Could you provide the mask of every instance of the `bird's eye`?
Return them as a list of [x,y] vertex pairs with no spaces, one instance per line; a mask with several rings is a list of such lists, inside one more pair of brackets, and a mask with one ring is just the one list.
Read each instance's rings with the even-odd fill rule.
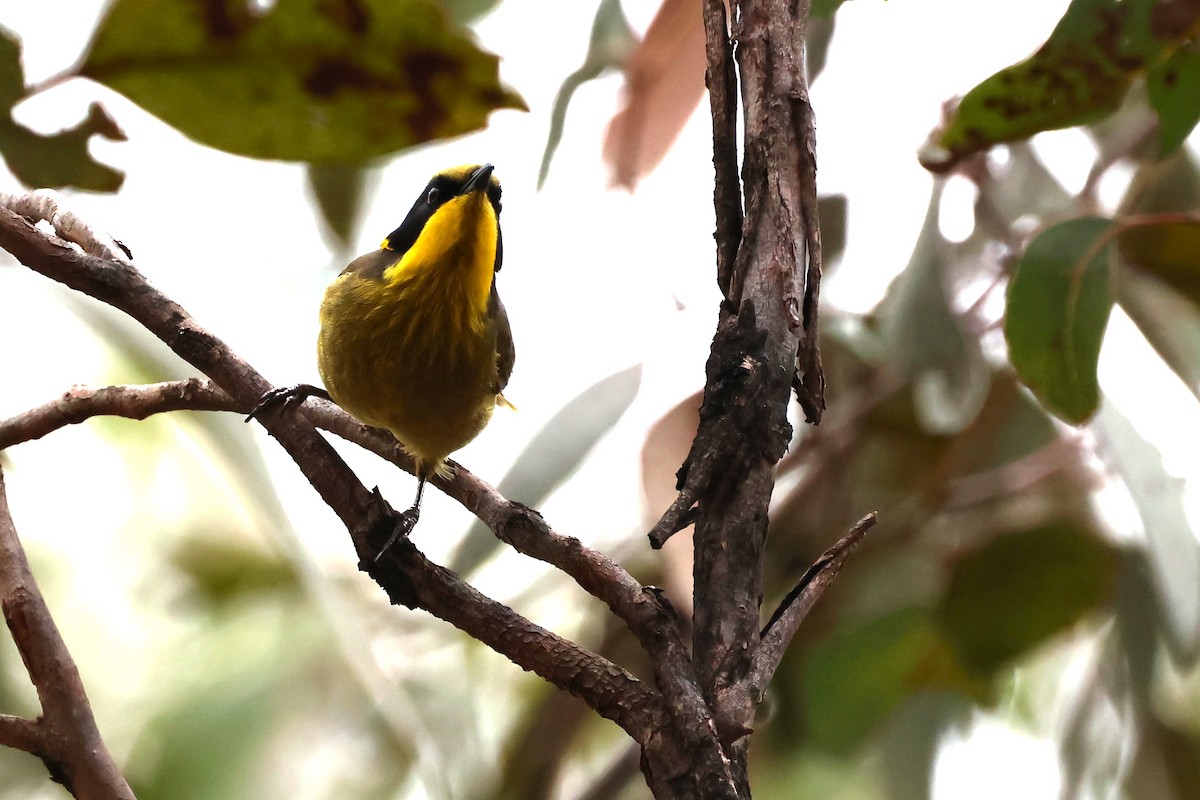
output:
[[427,197],[427,203],[432,206],[437,204],[440,197],[440,193],[437,187],[431,187],[428,192]]

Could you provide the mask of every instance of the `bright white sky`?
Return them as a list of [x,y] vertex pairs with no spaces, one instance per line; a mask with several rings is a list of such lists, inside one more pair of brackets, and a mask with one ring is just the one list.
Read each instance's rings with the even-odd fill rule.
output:
[[[545,191],[534,188],[552,100],[560,82],[581,61],[594,8],[592,3],[533,3],[508,0],[477,29],[483,45],[503,56],[502,77],[526,98],[532,113],[500,112],[484,132],[415,151],[382,168],[357,251],[371,250],[394,227],[430,174],[451,164],[491,160],[505,186],[505,265],[499,284],[513,323],[519,358],[508,394],[521,411],[501,414],[460,459],[484,478],[497,482],[517,451],[565,401],[604,375],[644,361],[644,386],[633,408],[580,477],[542,510],[563,529],[593,544],[620,540],[641,523],[634,503],[613,503],[612,515],[584,513],[601,478],[616,496],[636,497],[637,446],[646,427],[674,402],[699,388],[716,313],[712,240],[710,128],[704,113],[696,115],[663,165],[633,195],[609,189],[599,153],[605,125],[619,106],[618,78],[587,85],[577,95]],[[81,80],[49,91],[19,109],[19,119],[44,131],[74,124],[92,99],[101,99],[131,137],[127,144],[96,143],[93,153],[129,173],[120,195],[74,197],[78,211],[131,246],[140,267],[159,286],[279,384],[316,379],[313,345],[320,292],[338,269],[319,231],[298,166],[251,161],[196,147],[122,98]],[[880,296],[887,277],[904,266],[923,217],[931,181],[914,154],[939,116],[942,102],[1035,49],[1067,6],[1063,0],[1012,0],[997,14],[993,5],[959,0],[853,0],[841,10],[828,66],[815,86],[821,193],[847,193],[850,199],[849,247],[824,300],[863,311]],[[74,383],[105,383],[115,378],[102,350],[70,316],[45,281],[18,268],[0,270],[1,417],[53,398]],[[94,435],[61,435],[13,452],[9,494],[23,526],[53,552],[69,545],[58,537],[83,515],[123,519],[125,501],[92,471],[112,443]],[[939,768],[939,798],[962,798],[980,786],[980,775],[957,768],[987,753],[989,797],[1055,798],[1058,774],[1053,751],[1014,732],[989,726],[978,742],[957,743]],[[75,0],[44,0],[38,3],[6,3],[0,21],[23,38],[28,79],[37,82],[69,66],[81,51],[102,4]],[[1137,416],[1177,470],[1191,472],[1199,423],[1194,402],[1178,383],[1148,367],[1144,384],[1156,388],[1118,401],[1141,403]],[[343,540],[330,541],[331,516],[300,483],[293,466],[272,460],[297,525],[313,548],[345,557]],[[1044,138],[1069,189],[1081,186],[1093,153],[1083,136],[1067,132]],[[412,486],[360,457],[353,462],[404,505]],[[466,526],[462,511],[436,495],[427,499],[426,525]],[[652,0],[627,0],[634,25],[643,30],[658,4]],[[48,499],[65,486],[80,502],[75,511]],[[73,541],[72,552],[103,557],[102,546]],[[15,182],[0,169],[0,190],[16,190]]]

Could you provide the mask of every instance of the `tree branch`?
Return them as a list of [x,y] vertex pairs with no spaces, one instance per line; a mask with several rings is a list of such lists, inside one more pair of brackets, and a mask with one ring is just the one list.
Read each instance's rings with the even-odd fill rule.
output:
[[[750,732],[756,705],[737,686],[750,669],[759,634],[763,558],[775,465],[786,451],[792,432],[785,413],[794,386],[807,418],[816,423],[825,404],[816,329],[820,274],[820,243],[816,202],[814,125],[805,75],[804,46],[810,3],[806,0],[736,1],[733,28],[745,123],[742,174],[745,214],[728,291],[706,369],[707,379],[696,438],[679,475],[680,496],[650,535],[656,545],[691,518],[696,519],[694,575],[695,585],[694,651],[697,671],[741,792],[748,796],[745,734]],[[722,16],[710,2],[705,7],[710,79],[732,70]],[[713,97],[715,164],[735,158],[730,140],[720,134],[728,128],[723,100]],[[730,212],[717,200],[718,221]],[[718,224],[718,254],[725,247]]]
[[[303,415],[275,411],[263,415],[262,423],[292,457],[311,484],[346,525],[363,568],[386,590],[393,601],[423,608],[482,641],[518,665],[583,698],[596,712],[616,722],[640,743],[662,724],[664,709],[658,695],[609,661],[532,623],[473,589],[451,572],[428,562],[409,541],[391,549],[377,565],[372,562],[390,526],[381,525],[379,502]],[[153,288],[132,265],[89,256],[53,237],[44,235],[23,219],[0,208],[0,245],[33,270],[124,311],[211,379],[243,409],[251,408],[271,384],[214,336],[199,326],[183,308]]]
[[0,469],[0,608],[40,700],[42,715],[36,723],[6,716],[0,734],[4,741],[36,755],[44,762],[52,778],[81,800],[133,800],[134,796],[100,737],[81,678],[32,575],[8,507],[2,471]]
[[42,748],[40,732],[37,721],[0,713],[0,746],[8,747],[21,750],[35,756],[39,756]]
[[[661,592],[643,586],[607,556],[583,546],[577,539],[554,532],[537,512],[503,497],[491,486],[458,464],[451,478],[434,477],[431,481],[480,519],[501,539],[519,552],[549,564],[570,575],[584,589],[602,601],[628,626],[648,653],[655,668],[655,682],[675,716],[686,715],[693,729],[708,716],[692,676],[690,658],[678,634],[675,612]],[[155,413],[179,410],[215,410],[245,412],[245,408],[213,384],[195,378],[146,386],[74,387],[59,399],[0,423],[0,449],[44,435],[55,429],[99,415],[112,414],[141,420]],[[332,403],[314,398],[304,405],[302,414],[318,427],[334,433],[411,472],[414,463],[389,432],[363,424]],[[497,614],[505,615],[508,610],[495,609]]]
[[714,203],[716,213],[717,281],[724,297],[735,308],[741,300],[731,294],[735,285],[733,270],[741,240],[743,222],[740,184],[737,172],[736,145],[737,93],[732,41],[730,37],[726,0],[705,0],[703,10],[706,39],[706,84],[708,88],[713,122]]
[[759,702],[795,633],[811,609],[831,584],[853,550],[876,523],[878,516],[873,512],[864,517],[841,539],[817,559],[778,607],[762,631],[759,644],[752,655],[751,668],[744,682],[751,692],[755,703]]
[[110,386],[94,389],[84,386],[75,386],[55,400],[0,422],[0,449],[40,438],[67,425],[80,423],[95,416],[107,415],[141,420],[158,413],[183,410],[204,411],[243,411],[235,400],[212,383],[195,378],[184,380],[137,386]]

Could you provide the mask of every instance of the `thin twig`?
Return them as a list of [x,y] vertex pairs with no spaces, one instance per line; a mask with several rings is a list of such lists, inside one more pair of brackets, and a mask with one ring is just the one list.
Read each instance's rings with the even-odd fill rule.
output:
[[8,507],[2,471],[0,469],[0,602],[6,622],[40,700],[42,714],[36,724],[36,736],[16,718],[8,717],[4,726],[14,744],[42,758],[53,779],[61,783],[79,800],[133,800],[134,796],[101,739],[80,675],[44,601],[31,572]]
[[202,411],[240,411],[240,404],[209,381],[191,378],[184,380],[134,386],[128,385],[108,386],[96,389],[78,385],[70,389],[59,398],[0,422],[0,449],[40,438],[60,428],[102,415],[141,420],[158,413],[183,410]]
[[851,553],[877,521],[877,515],[873,512],[864,517],[841,539],[814,562],[776,610],[761,633],[760,641],[753,655],[751,669],[745,681],[756,700],[760,699],[776,670],[794,634],[808,613],[830,585]]

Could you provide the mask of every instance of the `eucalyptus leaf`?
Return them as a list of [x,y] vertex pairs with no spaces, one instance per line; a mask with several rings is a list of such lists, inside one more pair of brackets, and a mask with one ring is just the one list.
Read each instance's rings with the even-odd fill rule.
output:
[[21,43],[14,34],[0,26],[0,153],[11,172],[28,188],[64,188],[69,187],[98,192],[113,192],[120,188],[124,177],[121,172],[92,158],[88,150],[91,137],[97,136],[122,142],[126,136],[98,102],[92,104],[85,119],[75,126],[55,134],[41,134],[17,123],[12,116],[12,109],[25,96],[26,90],[21,58]]
[[937,616],[940,629],[963,663],[980,675],[990,674],[1113,600],[1119,563],[1115,550],[1095,532],[1073,521],[1064,521],[998,537],[963,554],[955,564]]
[[22,98],[26,91],[24,75],[21,59],[21,43],[14,33],[0,25],[0,109],[5,117],[9,116],[12,109]]
[[550,128],[538,175],[538,189],[542,188],[548,176],[551,163],[563,135],[567,111],[574,94],[580,86],[624,66],[637,44],[638,40],[623,12],[620,0],[600,0],[593,22],[587,51],[582,65],[565,78],[555,98],[551,114]]
[[1200,206],[1200,170],[1194,157],[1187,148],[1180,148],[1163,159],[1144,162],[1139,165],[1120,204],[1119,214],[1132,216],[1140,214],[1173,213],[1193,210]]
[[329,163],[309,165],[306,170],[306,179],[326,226],[340,250],[345,251],[353,241],[356,228],[361,216],[370,168],[364,163]]
[[1200,308],[1200,220],[1172,220],[1126,227],[1120,233],[1118,244],[1122,263],[1133,269],[1150,274],[1169,285]]
[[1096,371],[1101,345],[1113,303],[1109,282],[1109,268],[1116,249],[1112,240],[1113,223],[1105,218],[1086,217],[1067,221],[1043,230],[1027,247],[1010,282],[1004,330],[1012,363],[1021,379],[1055,415],[1078,425],[1088,420],[1099,408],[1100,396]]
[[1200,655],[1200,548],[1188,517],[1184,497],[1185,482],[1165,471],[1162,455],[1154,445],[1143,438],[1123,415],[1109,402],[1102,410],[1095,423],[1106,455],[1124,480],[1144,525],[1153,580],[1158,593],[1172,652],[1186,667],[1194,664]]
[[1023,139],[1039,132],[1092,123],[1118,109],[1134,79],[1174,50],[1193,34],[1200,9],[1190,5],[1174,14],[1162,14],[1153,0],[1073,0],[1044,45],[1032,56],[989,77],[964,96],[922,160],[927,168],[943,172],[964,158],[1001,142]]
[[1146,80],[1147,95],[1151,105],[1159,117],[1159,154],[1167,154],[1180,146],[1192,131],[1200,119],[1200,45],[1193,41],[1175,50],[1169,57],[1150,72]]
[[1116,282],[1117,301],[1164,362],[1172,369],[1195,396],[1200,400],[1200,308],[1186,300],[1170,287],[1152,276],[1130,269],[1121,269]]
[[827,275],[831,272],[832,266],[843,253],[845,249],[847,238],[848,210],[848,198],[841,194],[819,195],[818,202],[818,212],[821,236],[822,263]]
[[929,433],[950,434],[962,430],[976,415],[986,399],[990,382],[987,368],[976,338],[965,333],[950,305],[948,290],[948,244],[938,228],[938,207],[942,193],[940,182],[933,190],[924,223],[906,269],[896,280],[880,310],[882,336],[895,366],[911,378],[917,417],[923,429]]
[[[536,508],[577,469],[605,433],[612,429],[636,397],[640,385],[642,368],[639,364],[608,376],[589,387],[566,403],[524,448],[497,487],[498,491],[507,498]],[[449,567],[466,577],[496,551],[500,543],[482,523],[476,521],[459,545]]]
[[26,186],[32,188],[74,188],[98,192],[116,192],[125,180],[123,173],[94,159],[88,150],[92,136],[123,142],[126,136],[99,103],[92,103],[85,119],[76,126],[54,134],[37,133],[8,119],[0,120],[0,152],[10,170]]
[[1071,211],[1075,200],[1026,142],[1015,142],[1008,146],[1008,163],[998,170],[994,180],[984,181],[980,190],[1006,224],[1010,226],[1023,217],[1033,215],[1041,219],[1065,216]]
[[813,0],[811,7],[811,16],[820,18],[833,16],[840,7],[847,0]]
[[355,162],[481,128],[494,109],[526,107],[520,97],[498,81],[498,58],[480,49],[466,30],[452,24],[434,0],[359,0],[353,3],[326,3],[319,0],[279,0],[263,12],[246,3],[196,3],[189,0],[115,0],[96,30],[78,72],[119,92],[196,141],[221,150],[250,157],[325,163]]
[[439,0],[439,4],[447,13],[451,20],[460,25],[466,25],[471,23],[490,12],[499,4],[499,0]]
[[808,658],[803,677],[804,706],[808,731],[815,744],[836,753],[848,753],[855,749],[901,706],[910,695],[925,689],[941,688],[955,690],[963,688],[966,682],[928,611],[918,608],[908,608],[856,625],[845,626],[814,646]]

